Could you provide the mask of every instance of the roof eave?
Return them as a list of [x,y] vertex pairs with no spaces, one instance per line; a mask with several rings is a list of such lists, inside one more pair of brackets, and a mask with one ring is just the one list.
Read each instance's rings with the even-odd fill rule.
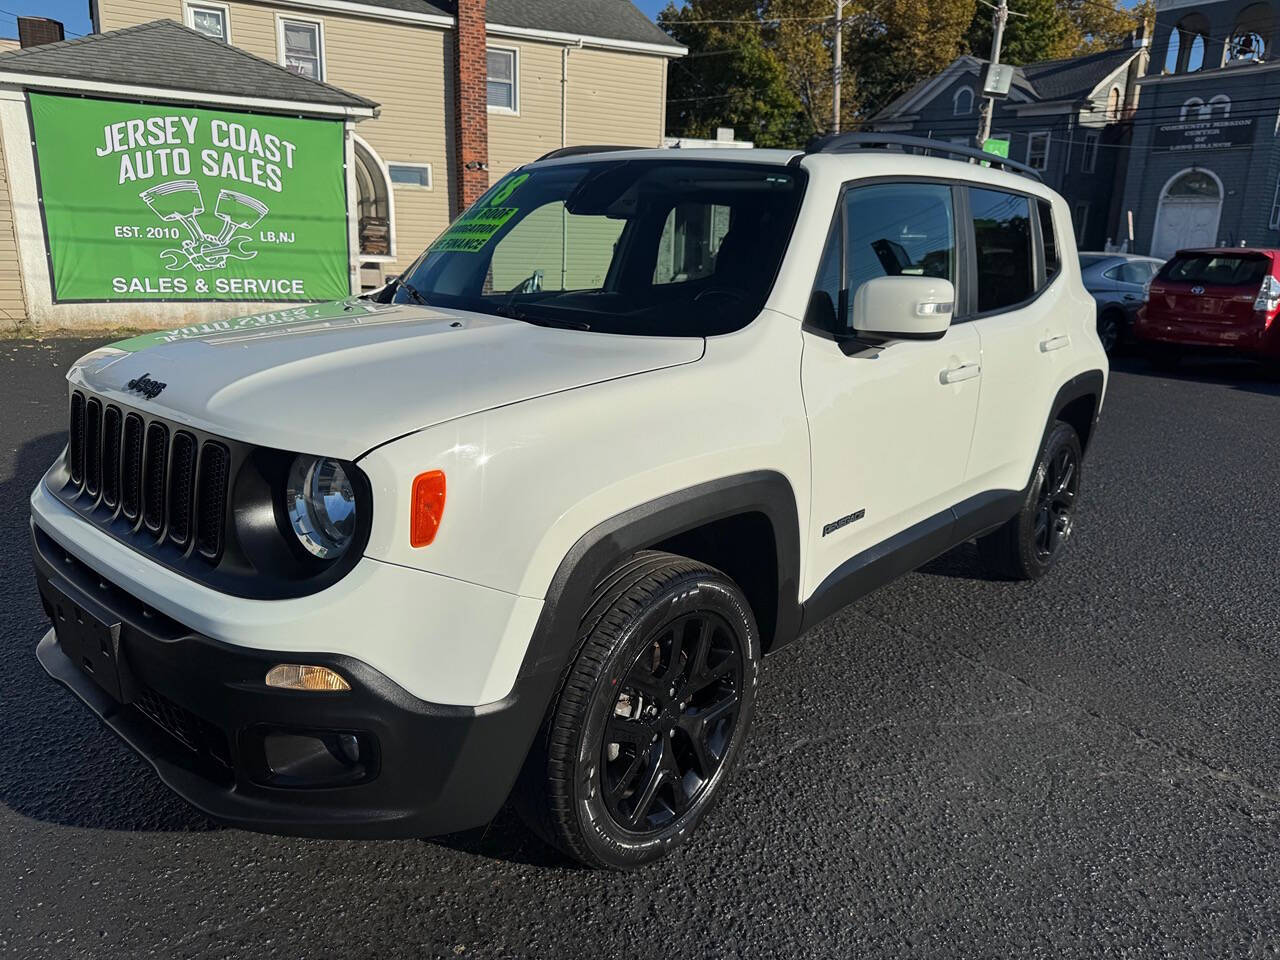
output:
[[0,70],[0,86],[77,94],[91,93],[114,98],[157,101],[205,106],[209,105],[280,114],[359,120],[376,117],[379,112],[378,106],[366,100],[362,105],[310,102],[284,99],[218,94],[192,90],[152,87]]

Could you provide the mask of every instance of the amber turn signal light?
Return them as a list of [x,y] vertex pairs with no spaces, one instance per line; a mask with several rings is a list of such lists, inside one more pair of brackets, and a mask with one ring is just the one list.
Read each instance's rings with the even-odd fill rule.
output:
[[427,546],[433,542],[440,525],[445,504],[446,486],[445,475],[440,469],[419,474],[414,480],[412,488],[410,541],[412,547],[418,548]]
[[266,673],[265,682],[267,686],[288,689],[321,692],[349,691],[350,687],[348,683],[341,675],[323,666],[285,663],[274,666]]

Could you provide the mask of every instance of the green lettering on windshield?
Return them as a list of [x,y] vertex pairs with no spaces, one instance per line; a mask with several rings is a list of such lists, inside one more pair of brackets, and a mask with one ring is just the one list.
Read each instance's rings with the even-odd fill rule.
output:
[[466,212],[445,231],[430,248],[432,252],[450,252],[473,253],[480,252],[504,224],[520,211],[518,207],[500,206],[530,177],[527,172],[507,179],[499,184],[493,195],[485,206],[476,207]]

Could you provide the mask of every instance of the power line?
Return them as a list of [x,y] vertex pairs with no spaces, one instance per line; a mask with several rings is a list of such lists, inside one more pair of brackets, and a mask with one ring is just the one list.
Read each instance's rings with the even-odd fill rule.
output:
[[[20,16],[28,16],[25,14],[17,14],[7,10],[0,9],[0,13],[12,17],[16,20]],[[86,36],[86,35],[67,29],[64,24],[64,33],[74,37],[80,38]]]

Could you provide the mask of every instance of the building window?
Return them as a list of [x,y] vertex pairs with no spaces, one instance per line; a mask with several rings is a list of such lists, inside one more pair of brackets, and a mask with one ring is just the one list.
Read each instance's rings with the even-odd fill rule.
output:
[[1096,132],[1086,132],[1084,136],[1081,166],[1082,172],[1091,173],[1095,170],[1100,135]]
[[1170,55],[1166,61],[1166,72],[1175,73],[1194,72],[1203,68],[1209,30],[1208,21],[1203,14],[1195,13],[1183,18],[1176,26],[1170,41]]
[[389,260],[393,258],[393,250],[392,208],[388,185],[382,162],[368,145],[360,138],[353,138],[355,166],[357,225],[359,250],[362,257]]
[[1119,120],[1121,113],[1121,106],[1122,94],[1119,87],[1113,87],[1109,90],[1106,116],[1108,120]]
[[1086,202],[1081,202],[1076,204],[1074,211],[1074,223],[1076,234],[1078,244],[1083,244],[1087,227],[1090,203]]
[[489,47],[487,51],[487,104],[490,111],[518,114],[518,59],[516,50]]
[[229,10],[225,5],[210,3],[190,3],[185,5],[185,17],[187,26],[204,35],[224,42],[230,43],[230,23]]
[[394,187],[412,187],[429,189],[432,185],[431,180],[431,168],[429,164],[406,163],[388,163],[388,169],[389,179]]
[[280,52],[282,65],[290,71],[311,79],[324,80],[323,47],[323,31],[320,22],[280,18],[278,22]]
[[1239,15],[1226,47],[1226,62],[1230,64],[1235,63],[1256,62],[1264,60],[1269,44],[1269,37],[1272,20],[1270,6],[1266,3],[1255,3],[1244,8]]
[[1047,170],[1050,144],[1050,135],[1048,131],[1042,132],[1031,133],[1028,138],[1027,161],[1029,166],[1036,170]]
[[974,94],[972,89],[966,86],[961,88],[956,91],[953,97],[953,116],[967,116],[973,113],[974,99]]
[[1278,180],[1276,190],[1273,199],[1273,204],[1271,210],[1269,225],[1272,230],[1280,229],[1280,180]]

